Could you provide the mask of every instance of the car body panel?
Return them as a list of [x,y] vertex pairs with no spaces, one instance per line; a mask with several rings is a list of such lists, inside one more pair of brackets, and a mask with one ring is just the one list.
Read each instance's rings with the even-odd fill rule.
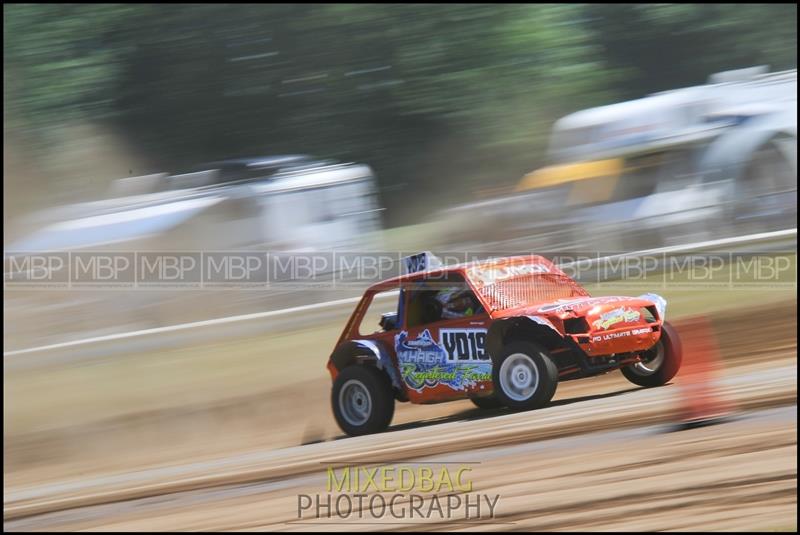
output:
[[[564,351],[573,353],[580,363],[562,367],[565,373],[576,368],[596,371],[593,360],[617,366],[636,361],[639,353],[652,348],[660,338],[666,301],[655,293],[636,297],[615,296],[593,297],[545,257],[526,255],[441,267],[399,276],[376,284],[369,288],[353,313],[336,346],[356,341],[362,345],[373,344],[382,366],[391,361],[394,373],[388,374],[396,388],[398,376],[402,385],[397,391],[398,398],[416,403],[434,403],[469,397],[489,395],[493,391],[491,356],[487,348],[489,332],[495,324],[522,319],[546,328],[560,339]],[[443,318],[412,326],[403,314],[407,310],[411,292],[443,280],[450,276],[460,276],[480,302],[482,310],[467,317]],[[401,314],[394,329],[367,334],[358,331],[376,294],[398,290],[397,310]],[[340,369],[329,359],[328,369],[334,380]]]

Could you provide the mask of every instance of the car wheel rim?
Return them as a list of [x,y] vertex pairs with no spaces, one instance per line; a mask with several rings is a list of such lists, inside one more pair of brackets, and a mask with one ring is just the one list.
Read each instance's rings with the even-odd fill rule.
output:
[[355,426],[360,426],[366,423],[371,413],[371,408],[372,404],[370,395],[366,387],[359,381],[352,379],[344,384],[339,394],[339,404],[343,418],[349,424]]
[[511,399],[515,401],[525,401],[531,398],[538,388],[539,378],[538,370],[533,360],[527,355],[520,353],[514,353],[504,360],[499,371],[500,385],[504,393]]
[[648,376],[657,372],[661,367],[664,361],[664,349],[662,341],[659,340],[655,347],[641,355],[641,361],[633,365],[632,369],[637,375],[644,376]]

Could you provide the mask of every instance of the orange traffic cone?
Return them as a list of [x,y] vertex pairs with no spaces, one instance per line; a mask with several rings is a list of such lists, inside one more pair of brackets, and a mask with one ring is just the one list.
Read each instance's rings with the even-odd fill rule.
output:
[[726,420],[733,410],[733,404],[722,396],[716,383],[721,369],[720,357],[712,326],[706,315],[686,319],[676,327],[680,335],[683,352],[683,364],[676,381],[681,390],[680,395],[679,420],[678,429],[688,429],[722,422]]

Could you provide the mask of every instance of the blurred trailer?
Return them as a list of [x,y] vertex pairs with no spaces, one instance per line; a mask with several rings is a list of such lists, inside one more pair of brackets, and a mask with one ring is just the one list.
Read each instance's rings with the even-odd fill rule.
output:
[[266,249],[275,250],[316,250],[361,245],[365,235],[381,229],[380,208],[374,174],[368,165],[315,160],[307,156],[274,156],[214,162],[198,166],[201,170],[178,174],[159,174],[115,180],[111,185],[109,199],[55,208],[32,215],[26,223],[39,229],[6,246],[6,251],[21,252],[99,250],[161,251]]
[[[33,278],[33,271],[20,271],[30,253],[148,253],[173,254],[222,252],[287,257],[291,252],[381,250],[381,210],[375,176],[368,165],[321,160],[299,155],[228,160],[199,165],[189,173],[148,175],[113,181],[108,199],[54,208],[31,215],[25,223],[34,231],[5,246],[4,265],[5,281],[25,281]],[[302,305],[332,298],[330,289],[292,288],[281,284],[255,286],[244,292],[226,287],[201,289],[167,284],[154,291],[127,285],[101,284],[68,287],[56,285],[43,292],[38,285],[8,285],[4,305],[6,313],[4,342],[11,347],[139,329]],[[48,273],[50,280],[62,280],[71,268],[65,261],[60,273]]]
[[797,102],[796,70],[767,73],[765,66],[713,74],[705,85],[662,92],[635,100],[579,111],[555,122],[548,157],[552,164],[525,175],[511,195],[452,209],[443,215],[464,241],[483,241],[535,235],[537,246],[574,245],[623,249],[673,243],[691,237],[697,239],[796,227],[796,166]]

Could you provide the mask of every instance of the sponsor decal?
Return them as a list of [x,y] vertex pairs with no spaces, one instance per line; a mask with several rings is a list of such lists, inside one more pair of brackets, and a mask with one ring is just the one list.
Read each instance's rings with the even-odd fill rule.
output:
[[409,340],[406,330],[395,336],[395,348],[403,381],[412,389],[420,391],[427,387],[435,387],[442,384],[459,391],[475,385],[479,382],[491,380],[491,362],[485,352],[485,329],[442,329],[442,344],[436,343],[429,330],[425,328],[416,339]]
[[569,299],[560,299],[550,304],[541,307],[537,309],[537,312],[542,313],[550,312],[555,313],[559,313],[576,307],[583,304],[590,305],[606,304],[611,303],[628,300],[629,298],[625,297],[610,296],[606,297],[584,297]]
[[585,297],[583,298],[564,300],[559,300],[551,304],[540,307],[537,311],[541,313],[552,312],[558,313],[563,311],[576,305],[583,302],[590,301],[592,298]]
[[602,335],[596,335],[592,337],[592,342],[608,341],[610,340],[627,337],[632,335],[636,335],[645,334],[651,332],[651,327],[644,327],[642,328],[632,329],[632,330],[620,332],[607,333]]
[[516,277],[540,273],[550,273],[551,271],[549,267],[543,264],[537,263],[533,264],[510,265],[504,266],[474,267],[467,271],[467,275],[472,281],[481,286],[493,284],[500,281]]
[[623,307],[621,307],[605,313],[592,323],[592,326],[596,329],[602,329],[606,330],[616,324],[624,322],[628,323],[637,321],[640,319],[641,315],[639,311]]

